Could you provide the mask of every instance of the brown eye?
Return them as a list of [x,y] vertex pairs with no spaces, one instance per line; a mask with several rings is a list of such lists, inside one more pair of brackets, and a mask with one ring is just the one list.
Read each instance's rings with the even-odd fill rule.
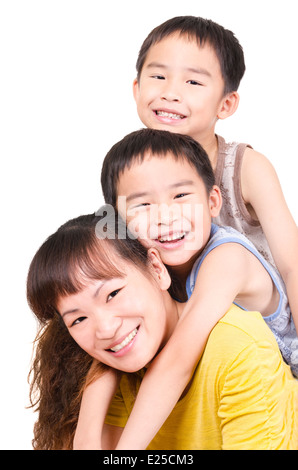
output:
[[72,326],[76,325],[80,323],[86,319],[86,317],[80,317],[76,319],[71,325]]
[[109,301],[113,298],[119,293],[121,289],[117,289],[115,290],[108,295],[107,300],[108,301]]
[[194,80],[190,80],[185,83],[187,83],[193,85],[199,86],[203,86],[202,83],[199,82]]

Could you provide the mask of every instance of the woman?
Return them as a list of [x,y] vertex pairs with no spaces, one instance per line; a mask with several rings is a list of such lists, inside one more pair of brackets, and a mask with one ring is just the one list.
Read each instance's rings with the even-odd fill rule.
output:
[[[28,277],[28,301],[42,327],[37,339],[36,355],[33,365],[32,397],[38,392],[37,398],[31,400],[38,406],[39,418],[35,426],[34,449],[71,449],[79,412],[82,390],[101,374],[110,378],[110,370],[123,372],[118,390],[109,408],[102,439],[102,448],[115,448],[132,406],[134,398],[147,366],[171,336],[184,306],[171,297],[168,291],[171,280],[155,249],[150,251],[150,258],[142,246],[128,234],[119,238],[112,228],[119,230],[119,221],[103,219],[93,214],[69,221],[47,240],[38,251],[31,264]],[[239,313],[239,308],[233,305],[211,333],[203,355],[187,388],[168,419],[151,443],[150,449],[293,449],[297,448],[298,430],[296,406],[298,385],[283,361],[273,336],[258,313],[252,312]],[[107,381],[108,394],[99,398],[103,409],[108,409],[110,394],[114,393],[116,381]]]

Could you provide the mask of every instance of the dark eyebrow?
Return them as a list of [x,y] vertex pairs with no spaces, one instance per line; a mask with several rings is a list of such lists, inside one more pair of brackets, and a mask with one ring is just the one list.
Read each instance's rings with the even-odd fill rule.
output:
[[102,282],[98,287],[95,292],[93,296],[93,298],[96,298],[99,292],[106,282],[105,280],[102,280]]
[[209,71],[205,69],[199,68],[187,68],[187,71],[197,74],[201,75],[205,75],[209,77],[211,77],[211,75]]
[[66,315],[70,314],[75,313],[80,309],[74,308],[76,309],[69,310],[61,314],[61,315],[63,319]]
[[172,188],[174,188],[182,186],[187,186],[194,185],[194,182],[191,180],[182,180],[178,182],[170,185],[169,186],[170,190]]
[[[78,307],[73,309],[69,310],[61,314],[61,315],[63,319],[66,315],[75,313],[79,311]],[[105,284],[105,280],[103,280],[101,284],[98,287],[93,295],[93,298],[96,298],[100,290],[103,286]]]
[[[209,71],[203,68],[197,67],[198,68],[192,67],[186,67],[185,70],[189,72],[207,76],[211,77],[211,75]],[[168,69],[169,67],[165,64],[164,64],[157,62],[152,62],[147,65],[147,68],[157,68]]]
[[145,67],[150,68],[156,68],[154,67],[161,68],[169,68],[164,64],[163,64],[156,62],[152,62],[146,65],[148,66]]
[[[170,189],[172,189],[183,186],[187,186],[194,185],[194,182],[191,180],[181,180],[181,181],[171,184],[167,187]],[[151,193],[147,192],[137,192],[131,194],[126,198],[126,202],[130,202],[131,200],[145,197],[149,195]]]
[[146,192],[139,192],[137,193],[133,193],[126,198],[127,203],[128,202],[134,199],[141,198],[141,197],[145,197],[150,193]]

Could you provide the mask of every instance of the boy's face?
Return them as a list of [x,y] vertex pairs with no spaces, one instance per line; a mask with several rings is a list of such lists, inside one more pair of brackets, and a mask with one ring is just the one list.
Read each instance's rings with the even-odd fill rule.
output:
[[150,48],[142,69],[139,81],[134,80],[134,95],[137,105],[138,114],[143,123],[150,128],[159,129],[189,135],[202,144],[214,130],[218,115],[222,109],[224,101],[224,82],[217,57],[213,49],[207,44],[199,46],[196,41],[175,34],[164,39]]
[[210,233],[211,217],[217,217],[221,201],[219,189],[215,186],[208,196],[204,183],[193,167],[185,160],[176,160],[170,154],[165,157],[151,156],[149,153],[141,164],[137,161],[127,168],[120,175],[117,187],[118,203],[118,209],[122,217],[126,217],[126,222],[130,230],[147,248],[154,247],[159,251],[162,261],[166,264],[173,267],[183,275],[187,274],[196,258],[208,240]]

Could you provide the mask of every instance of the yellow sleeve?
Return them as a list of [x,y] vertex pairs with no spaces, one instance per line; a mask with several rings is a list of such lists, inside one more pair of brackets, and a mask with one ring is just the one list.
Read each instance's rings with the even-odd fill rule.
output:
[[297,448],[297,443],[292,442],[297,438],[297,423],[289,414],[294,413],[297,408],[297,395],[294,391],[296,385],[288,367],[284,364],[277,348],[272,347],[272,342],[258,341],[249,344],[241,351],[229,368],[220,392],[219,413],[222,435],[222,449],[245,450],[265,450]]
[[126,408],[124,400],[121,391],[120,386],[117,392],[113,398],[109,408],[109,410],[105,420],[105,423],[111,425],[121,427],[125,427],[127,419],[129,414]]
[[136,373],[132,374],[128,374],[124,373],[121,378],[119,387],[115,395],[112,400],[105,420],[106,424],[108,424],[124,428],[125,426],[132,408],[137,394],[138,389],[145,372],[145,370],[141,370]]

